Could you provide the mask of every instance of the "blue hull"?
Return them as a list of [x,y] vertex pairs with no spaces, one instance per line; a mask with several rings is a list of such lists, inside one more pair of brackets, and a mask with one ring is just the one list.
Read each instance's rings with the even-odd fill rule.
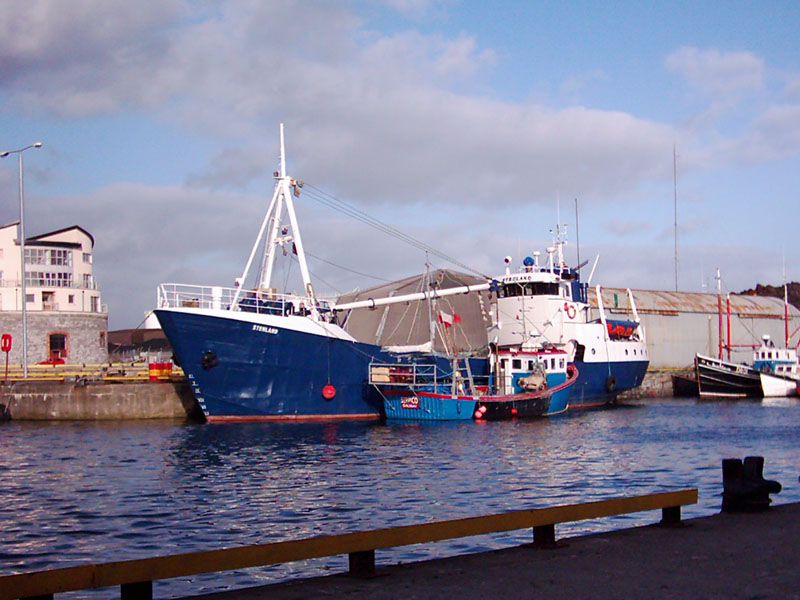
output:
[[[156,310],[156,314],[201,408],[208,420],[259,420],[337,418],[380,419],[383,400],[376,390],[367,383],[368,365],[373,358],[384,361],[390,357],[377,346],[311,334],[280,327],[258,328],[251,322],[191,313]],[[323,387],[332,384],[336,392],[332,399],[323,398]]]
[[[383,413],[383,400],[377,390],[368,383],[368,366],[371,361],[388,361],[396,358],[373,345],[303,332],[283,327],[259,327],[251,322],[184,311],[155,310],[179,364],[185,373],[200,407],[208,420],[256,420],[350,418],[379,419]],[[600,406],[613,402],[618,394],[641,384],[648,365],[647,361],[611,363],[575,363],[579,370],[578,380],[568,390],[567,402],[570,409]],[[540,414],[551,414],[562,410],[563,395],[558,394]],[[449,418],[470,418],[471,412],[455,405]],[[326,400],[322,389],[329,384],[335,388],[335,397]],[[480,373],[487,361],[474,360],[473,372]]]
[[649,360],[637,361],[602,363],[576,362],[575,364],[579,371],[577,382],[569,388],[568,404],[570,409],[577,409],[602,406],[614,402],[619,394],[627,390],[636,388],[641,385],[649,364]]
[[387,396],[384,402],[386,420],[442,421],[463,420],[472,420],[477,401],[448,398],[438,398],[422,396],[417,396],[410,393],[400,396]]

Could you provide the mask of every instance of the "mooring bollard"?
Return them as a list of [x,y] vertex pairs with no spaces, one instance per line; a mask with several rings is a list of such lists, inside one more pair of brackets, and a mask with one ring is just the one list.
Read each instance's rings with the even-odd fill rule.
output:
[[723,484],[722,505],[722,512],[756,511],[768,509],[771,500],[768,494],[781,492],[782,485],[776,481],[764,479],[763,472],[764,458],[759,456],[748,456],[743,460],[736,458],[722,459]]

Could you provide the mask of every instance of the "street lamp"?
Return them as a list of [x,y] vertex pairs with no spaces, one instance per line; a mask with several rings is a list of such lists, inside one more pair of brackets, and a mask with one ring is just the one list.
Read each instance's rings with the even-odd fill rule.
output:
[[22,305],[22,351],[23,377],[27,379],[28,371],[27,342],[27,314],[26,305],[27,305],[25,273],[25,244],[24,221],[24,203],[23,170],[23,152],[31,148],[41,148],[42,142],[36,142],[20,149],[0,152],[0,158],[4,158],[12,154],[18,154],[19,184],[19,200],[20,212],[19,233],[21,252],[21,283]]

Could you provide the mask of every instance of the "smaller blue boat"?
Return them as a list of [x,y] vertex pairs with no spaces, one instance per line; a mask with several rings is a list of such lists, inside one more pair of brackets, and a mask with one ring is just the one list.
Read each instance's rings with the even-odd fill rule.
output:
[[[381,394],[384,400],[384,415],[387,420],[443,421],[454,420],[474,420],[481,421],[550,416],[567,411],[570,386],[577,380],[578,371],[568,360],[568,353],[551,347],[546,349],[521,351],[511,350],[494,350],[489,361],[471,361],[467,359],[452,359],[448,369],[427,357],[419,362],[401,363],[374,363],[370,365],[370,382]],[[489,365],[490,373],[473,374],[473,366]]]

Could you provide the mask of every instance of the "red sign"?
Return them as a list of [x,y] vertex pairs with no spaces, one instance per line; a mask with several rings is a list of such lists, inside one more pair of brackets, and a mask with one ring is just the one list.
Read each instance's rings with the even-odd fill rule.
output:
[[11,351],[12,345],[12,338],[11,334],[5,333],[0,337],[0,350],[7,353]]

